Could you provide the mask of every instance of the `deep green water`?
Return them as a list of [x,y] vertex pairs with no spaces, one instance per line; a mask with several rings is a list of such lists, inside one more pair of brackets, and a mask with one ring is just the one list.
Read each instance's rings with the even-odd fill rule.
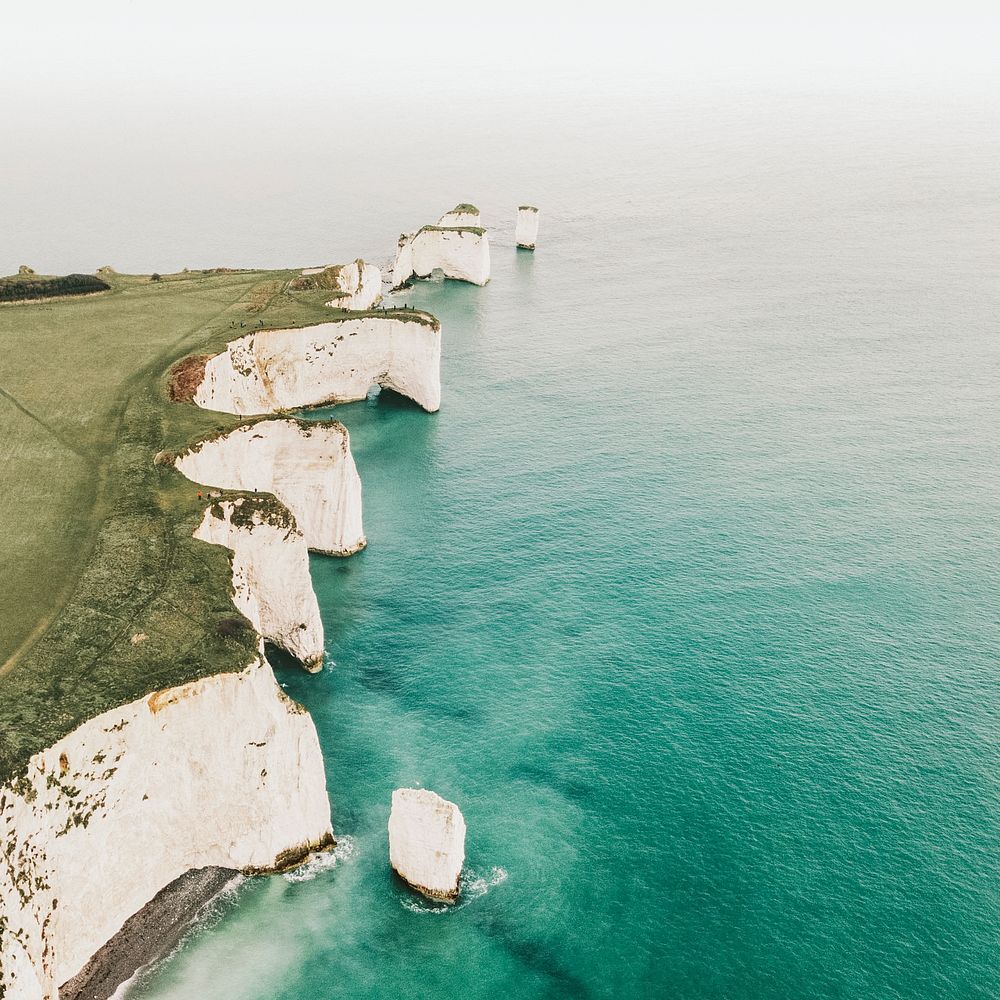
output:
[[[998,669],[1000,658],[1000,359],[995,116],[931,114],[880,122],[856,107],[795,126],[778,113],[763,126],[730,113],[728,132],[675,113],[588,147],[581,132],[551,140],[548,187],[537,254],[515,253],[507,230],[496,235],[489,287],[427,282],[404,297],[442,318],[444,404],[431,416],[388,394],[335,410],[348,427],[363,482],[368,550],[348,560],[312,560],[334,666],[316,677],[282,669],[279,679],[314,715],[325,751],[336,832],[343,838],[336,863],[297,879],[253,880],[131,996],[151,1000],[299,1000],[440,997],[918,1000],[997,997],[1000,839]],[[460,804],[468,823],[466,901],[446,912],[417,901],[389,875],[386,830],[391,789],[420,782]]]

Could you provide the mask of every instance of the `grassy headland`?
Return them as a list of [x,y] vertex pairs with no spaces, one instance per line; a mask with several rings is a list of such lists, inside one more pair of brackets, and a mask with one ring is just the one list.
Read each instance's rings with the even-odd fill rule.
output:
[[[189,354],[219,352],[227,341],[262,328],[307,325],[347,316],[324,305],[325,291],[291,292],[286,286],[297,271],[212,271],[148,277],[101,274],[111,289],[102,295],[37,303],[0,311],[0,461],[5,531],[0,534],[0,560],[6,569],[0,590],[0,781],[17,771],[32,753],[51,744],[87,719],[160,688],[244,666],[256,644],[231,603],[228,552],[190,537],[205,508],[195,487],[169,466],[153,464],[158,451],[177,451],[201,437],[233,428],[241,419],[168,401],[167,372],[173,362]],[[417,319],[425,314],[393,310],[388,315]]]

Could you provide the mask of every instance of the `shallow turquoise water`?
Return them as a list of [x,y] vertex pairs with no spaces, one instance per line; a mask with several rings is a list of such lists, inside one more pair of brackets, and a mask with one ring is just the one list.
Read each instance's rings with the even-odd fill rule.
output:
[[[1000,647],[998,195],[990,115],[871,120],[855,107],[851,117],[748,123],[731,111],[728,132],[680,111],[615,134],[614,152],[599,143],[565,192],[549,180],[538,253],[515,252],[507,229],[494,239],[494,280],[484,289],[431,281],[403,296],[443,320],[443,408],[432,416],[387,393],[334,411],[347,424],[363,482],[368,550],[348,560],[312,560],[334,666],[316,677],[281,669],[280,680],[314,715],[325,751],[335,830],[343,839],[337,862],[303,880],[255,880],[131,995],[160,1000],[438,997],[920,998],[997,996],[1000,828],[997,668]],[[389,875],[385,829],[392,788],[419,782],[460,803],[468,823],[466,903],[446,912],[417,901]],[[546,148],[560,170],[590,147],[577,131]],[[499,219],[503,181],[489,174]]]

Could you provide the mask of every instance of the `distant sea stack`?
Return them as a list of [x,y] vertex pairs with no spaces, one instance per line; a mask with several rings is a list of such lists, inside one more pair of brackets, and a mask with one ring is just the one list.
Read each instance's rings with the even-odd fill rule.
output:
[[412,888],[431,899],[454,903],[459,893],[459,881],[464,859],[466,825],[458,806],[427,789],[400,788],[393,792],[391,812],[388,827],[391,866]]
[[438,269],[447,278],[464,281],[481,286],[489,282],[491,269],[490,251],[487,233],[481,225],[479,211],[475,206],[463,203],[441,216],[436,225],[427,225],[415,232],[401,235],[398,242],[396,259],[392,274],[392,286],[398,289],[413,277],[428,278]]
[[529,205],[521,205],[518,210],[515,239],[517,246],[524,249],[535,250],[539,221],[539,212],[537,208]]

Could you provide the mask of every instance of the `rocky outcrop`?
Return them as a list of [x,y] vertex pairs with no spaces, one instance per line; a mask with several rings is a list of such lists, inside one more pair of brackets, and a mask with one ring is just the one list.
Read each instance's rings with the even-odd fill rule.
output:
[[486,230],[479,225],[478,209],[470,205],[460,205],[440,218],[439,224],[424,226],[418,232],[400,235],[392,277],[393,288],[400,288],[413,277],[428,278],[438,269],[448,278],[484,285],[489,281],[491,268],[489,243]]
[[288,287],[293,291],[299,290],[326,289],[333,293],[331,299],[326,304],[330,307],[347,310],[368,310],[375,306],[381,298],[382,275],[380,269],[359,258],[350,264],[308,268],[302,271],[300,276],[291,280]]
[[199,484],[224,489],[273,493],[291,512],[310,549],[343,557],[362,549],[366,543],[362,523],[362,485],[350,450],[348,430],[339,422],[272,419],[244,425],[227,434],[198,443],[175,459],[175,465],[187,478]]
[[381,299],[382,275],[380,269],[359,259],[350,264],[340,267],[337,280],[339,294],[326,303],[328,307],[350,310],[367,310],[373,308]]
[[318,603],[311,581],[306,541],[287,508],[273,497],[262,495],[215,501],[207,510],[193,536],[203,541],[227,547],[233,552],[232,567],[233,603],[261,636],[288,652],[313,673],[321,668],[324,654],[324,636]]
[[462,814],[455,804],[426,789],[401,788],[394,791],[388,828],[389,834],[390,862],[393,868],[409,885],[429,898],[451,902],[458,898],[460,877],[464,861],[466,826]]
[[205,408],[244,415],[272,413],[281,410],[364,399],[373,383],[406,395],[428,411],[436,411],[440,404],[440,368],[441,334],[439,322],[427,313],[403,310],[372,316],[335,318],[323,323],[299,328],[258,331],[227,344],[227,350],[205,362],[203,378],[193,394],[193,402]]
[[481,219],[479,210],[476,206],[463,202],[439,218],[437,225],[441,227],[481,227]]
[[517,247],[534,250],[536,245],[539,221],[539,215],[538,208],[524,205],[519,207],[518,211],[515,236]]
[[50,1000],[61,985],[77,976],[96,952],[165,887],[189,870],[212,866],[254,873],[289,867],[312,851],[333,845],[320,744],[311,717],[282,693],[261,653],[240,673],[223,674],[162,691],[99,715],[30,760],[26,771],[0,789],[0,990],[7,1000]]

